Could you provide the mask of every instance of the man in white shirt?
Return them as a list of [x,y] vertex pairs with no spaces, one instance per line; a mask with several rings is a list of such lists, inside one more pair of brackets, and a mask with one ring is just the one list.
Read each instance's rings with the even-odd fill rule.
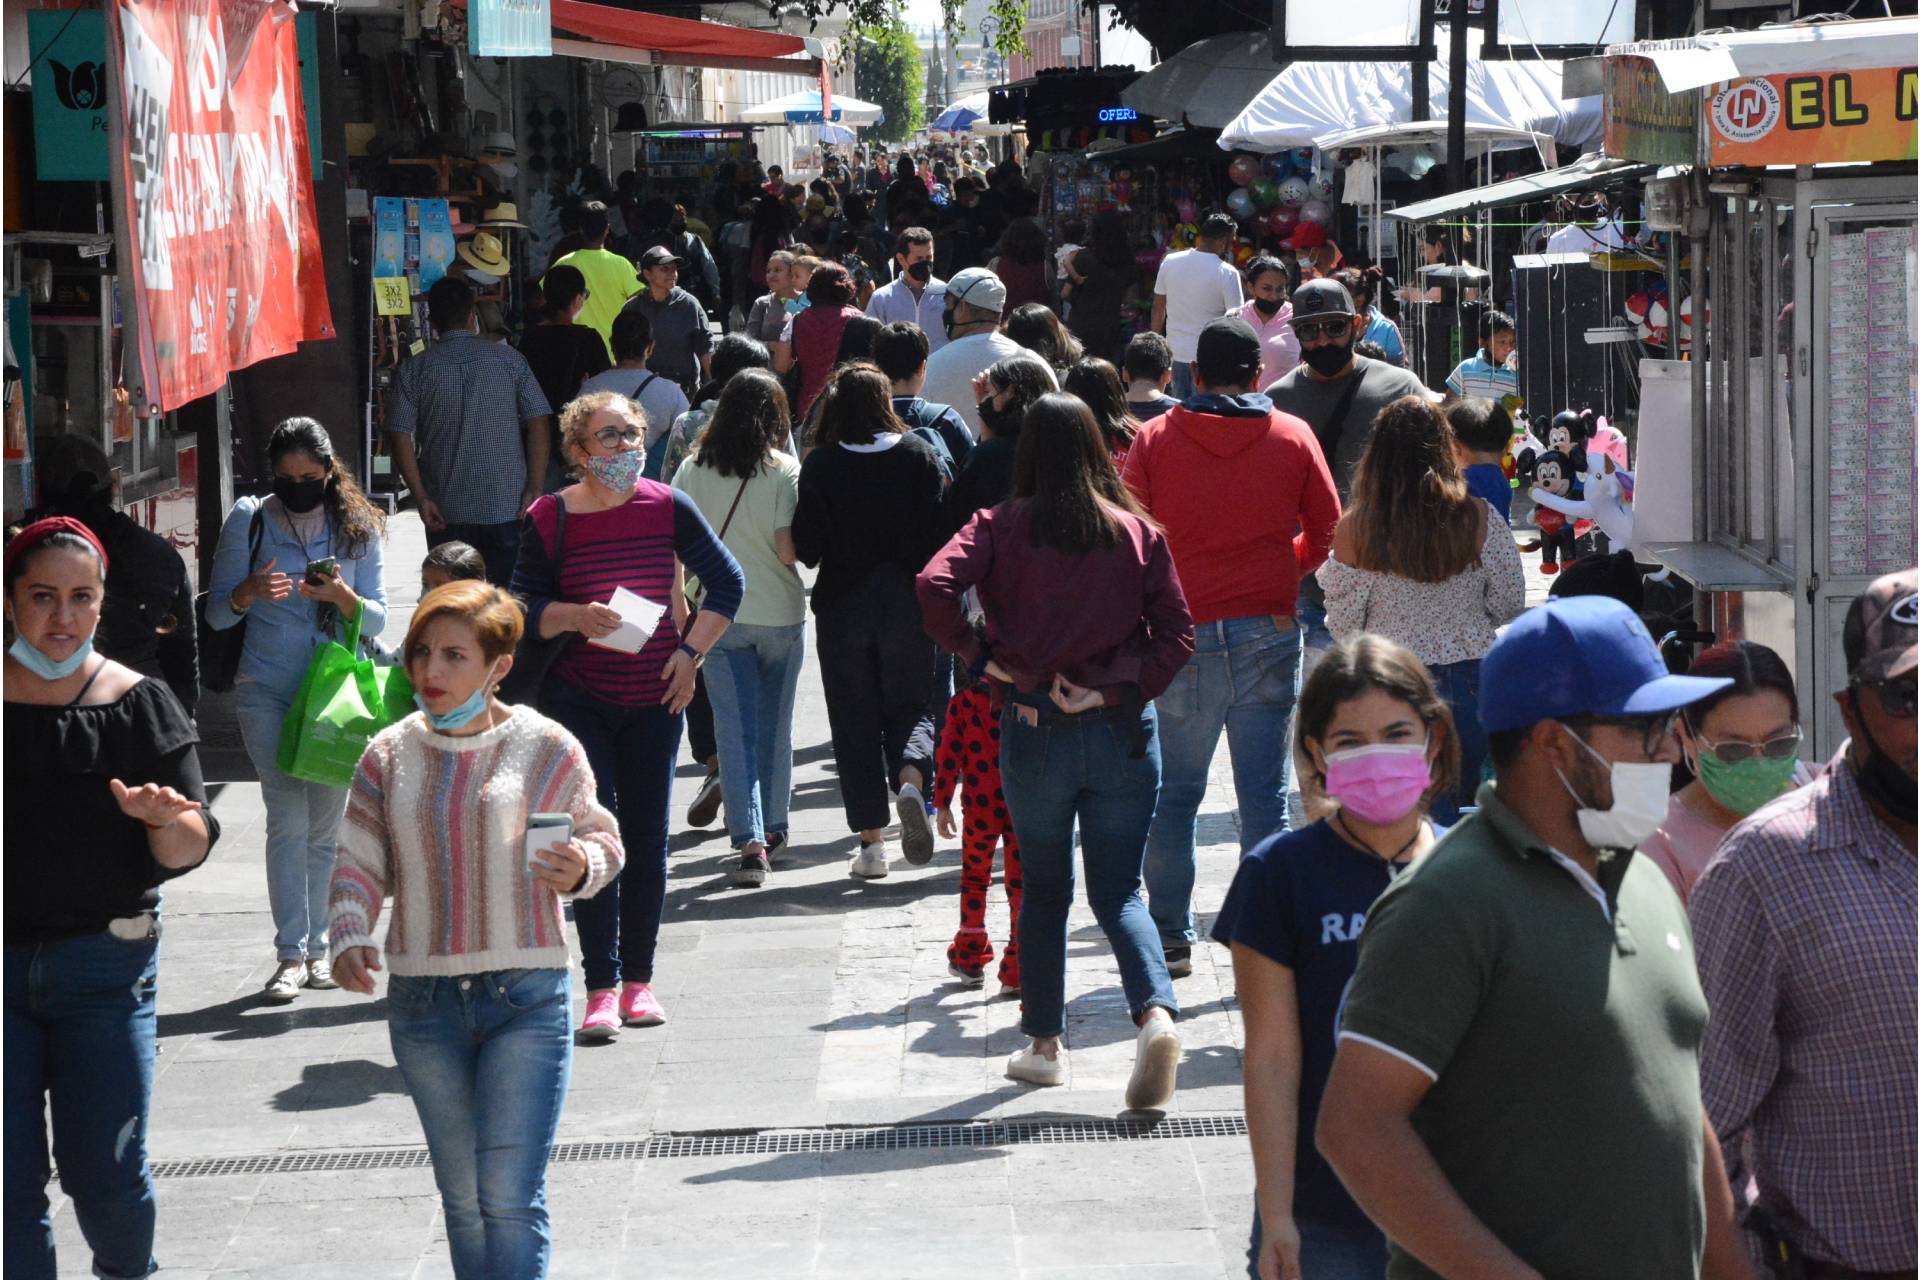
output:
[[1550,254],[1577,253],[1590,254],[1624,247],[1627,242],[1624,229],[1617,216],[1609,216],[1606,197],[1596,194],[1589,203],[1573,205],[1568,225],[1559,228],[1548,238],[1545,251]]
[[1219,212],[1204,219],[1194,248],[1169,254],[1162,260],[1154,287],[1152,329],[1166,335],[1174,357],[1173,396],[1183,401],[1195,392],[1191,365],[1195,358],[1199,334],[1207,323],[1243,306],[1241,274],[1221,256],[1235,242],[1236,224],[1230,216]]
[[941,323],[946,283],[933,275],[934,237],[928,229],[916,226],[903,229],[896,238],[895,278],[889,283],[873,291],[864,314],[885,323],[903,322],[915,324],[925,333],[932,351],[939,351],[949,341]]
[[977,440],[982,426],[973,387],[974,378],[1003,358],[1026,350],[997,330],[1006,299],[1006,287],[996,274],[983,268],[965,268],[946,283],[941,331],[949,338],[947,344],[929,357],[922,395],[927,401],[949,405],[958,413]]

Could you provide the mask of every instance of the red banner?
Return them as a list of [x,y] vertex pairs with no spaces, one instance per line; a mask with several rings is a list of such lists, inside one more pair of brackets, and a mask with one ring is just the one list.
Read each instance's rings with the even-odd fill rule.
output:
[[121,274],[130,279],[146,411],[170,410],[222,387],[230,371],[291,351],[302,341],[334,336],[324,284],[292,5],[275,0],[110,0],[111,61],[117,80],[111,100],[122,114],[125,143],[116,157],[129,247]]

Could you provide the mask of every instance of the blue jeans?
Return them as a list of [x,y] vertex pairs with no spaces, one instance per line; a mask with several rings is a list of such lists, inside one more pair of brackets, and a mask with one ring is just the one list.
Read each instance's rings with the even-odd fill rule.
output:
[[255,682],[237,686],[233,705],[243,741],[258,776],[267,815],[266,860],[269,903],[275,929],[275,949],[280,962],[322,958],[327,954],[330,882],[337,852],[337,830],[346,805],[347,789],[291,778],[277,768],[277,755],[282,726],[290,708],[292,693],[283,696]]
[[[1075,716],[1010,700],[1001,720],[1001,772],[1005,797],[1020,845],[1023,895],[1017,924],[1021,966],[1023,1032],[1039,1038],[1063,1033],[1068,916],[1074,892],[1074,824],[1078,820],[1088,900],[1117,960],[1129,1009],[1136,1021],[1153,1005],[1177,1015],[1178,1005],[1151,919],[1140,895],[1143,850],[1160,779],[1160,751],[1151,706],[1138,713],[1146,747],[1140,758],[1132,758],[1135,725],[1118,708]],[[1023,723],[1022,709],[1035,712],[1037,724]]]
[[4,978],[5,1212],[4,1273],[11,1280],[53,1280],[56,1274],[54,1240],[46,1188],[50,1175],[46,1110],[51,1105],[52,1156],[99,1277],[142,1277],[154,1272],[155,1201],[147,1159],[146,1136],[154,1065],[157,940],[128,941],[104,932],[50,943],[6,945]]
[[[1296,622],[1302,633],[1302,650],[1296,689],[1304,689],[1307,679],[1321,655],[1333,647],[1334,641],[1327,627],[1324,607],[1303,598],[1296,605]],[[1287,829],[1298,829],[1310,824],[1312,818],[1307,813],[1295,770],[1297,766],[1291,746],[1297,737],[1294,722],[1289,722],[1285,758],[1285,783],[1287,791]]]
[[1180,360],[1176,358],[1171,368],[1172,380],[1167,393],[1172,397],[1183,402],[1194,394],[1196,389],[1194,383],[1191,362]]
[[[1301,1243],[1300,1258],[1301,1274],[1311,1280],[1384,1280],[1389,1259],[1385,1242],[1377,1233],[1360,1233],[1339,1227],[1296,1221]],[[1263,1242],[1262,1224],[1256,1208],[1247,1258],[1249,1280],[1259,1280],[1258,1261]]]
[[572,1043],[569,1016],[569,976],[567,970],[540,968],[485,972],[456,977],[392,976],[387,995],[391,1047],[421,1121],[442,1199],[454,1275],[461,1280],[545,1276],[552,1245],[545,1195],[546,1170],[568,1084]]
[[1458,821],[1460,808],[1473,805],[1487,753],[1487,734],[1479,718],[1480,659],[1458,662],[1429,667],[1440,696],[1451,707],[1461,755],[1459,780],[1451,794],[1436,797],[1431,809],[1434,820],[1449,827]]
[[1210,762],[1224,727],[1231,750],[1242,854],[1285,825],[1285,772],[1289,720],[1295,699],[1301,641],[1298,627],[1279,630],[1270,616],[1213,621],[1196,626],[1195,653],[1154,705],[1158,711],[1164,779],[1147,846],[1145,876],[1152,918],[1166,945],[1189,945],[1196,940],[1191,904],[1195,873],[1196,815],[1206,792]]
[[721,635],[703,669],[721,762],[721,783],[730,837],[736,848],[788,830],[792,770],[792,721],[805,644],[805,623],[771,626],[734,623]]
[[582,744],[594,775],[599,803],[616,816],[626,856],[621,874],[592,897],[574,899],[573,908],[588,990],[612,989],[624,981],[651,982],[666,888],[670,793],[683,718],[660,707],[625,707],[611,704],[557,676],[546,682],[540,709],[570,731]]

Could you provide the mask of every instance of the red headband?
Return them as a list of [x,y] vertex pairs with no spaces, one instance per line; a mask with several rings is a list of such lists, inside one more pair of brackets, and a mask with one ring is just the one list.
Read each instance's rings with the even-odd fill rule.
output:
[[66,533],[75,535],[85,540],[99,557],[103,579],[107,570],[108,558],[99,538],[82,522],[68,517],[57,516],[39,520],[25,527],[7,543],[4,554],[4,572],[10,578],[17,561],[36,546],[57,534]]

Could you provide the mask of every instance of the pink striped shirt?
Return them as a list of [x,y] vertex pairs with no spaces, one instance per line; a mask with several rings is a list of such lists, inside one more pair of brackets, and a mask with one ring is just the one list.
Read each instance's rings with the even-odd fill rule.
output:
[[560,894],[535,880],[525,864],[524,839],[530,813],[571,814],[574,837],[588,850],[589,873],[577,896],[591,896],[618,874],[625,857],[614,816],[597,803],[595,783],[583,749],[566,729],[525,707],[515,707],[505,723],[468,738],[435,733],[418,712],[376,736],[359,764],[349,795],[329,898],[332,954],[353,946],[376,946],[373,934],[385,897],[394,900],[386,940],[386,968],[396,975],[448,976],[515,968],[566,968],[570,960]]

